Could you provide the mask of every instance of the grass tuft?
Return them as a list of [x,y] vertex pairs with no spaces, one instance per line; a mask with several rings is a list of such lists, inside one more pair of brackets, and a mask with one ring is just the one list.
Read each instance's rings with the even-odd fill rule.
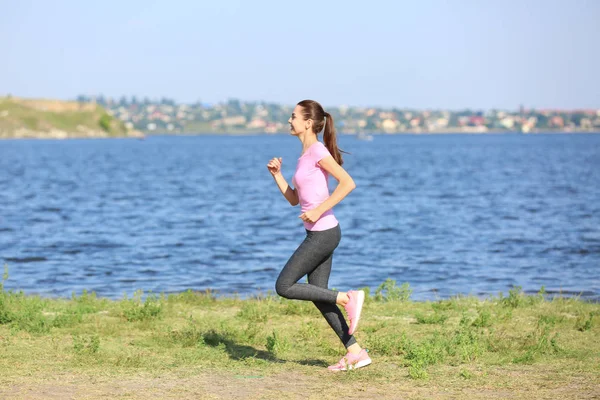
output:
[[142,300],[143,291],[139,290],[134,293],[133,299],[128,299],[125,295],[121,303],[121,316],[130,322],[139,321],[144,321],[157,318],[160,318],[163,308],[162,300],[152,293],[148,295],[145,300]]
[[582,332],[591,330],[593,326],[593,321],[594,315],[593,313],[589,313],[589,317],[588,315],[587,319],[585,315],[580,315],[577,319],[575,325],[575,327],[577,330]]
[[404,283],[399,287],[396,286],[396,281],[392,279],[388,278],[376,289],[375,294],[375,300],[378,301],[388,302],[389,301],[400,301],[405,302],[409,301],[412,294],[412,290],[408,283]]
[[447,314],[436,312],[436,313],[429,315],[425,315],[421,313],[414,314],[418,324],[438,324],[442,325],[446,322],[449,317]]
[[267,337],[266,342],[266,347],[268,351],[272,354],[277,357],[282,355],[289,351],[291,347],[289,340],[288,340],[280,334],[279,334],[273,329],[273,333]]
[[100,339],[98,335],[91,335],[87,336],[73,335],[73,348],[74,352],[78,355],[92,355],[98,353],[100,346]]

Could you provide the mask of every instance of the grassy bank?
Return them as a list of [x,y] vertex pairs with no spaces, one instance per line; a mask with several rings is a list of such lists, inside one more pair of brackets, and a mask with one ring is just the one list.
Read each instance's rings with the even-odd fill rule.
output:
[[109,115],[104,108],[95,104],[88,104],[64,101],[35,99],[25,99],[9,97],[0,97],[0,138],[59,138],[108,137],[139,136],[139,132],[128,132],[123,123]]
[[389,279],[368,296],[357,340],[369,350],[374,363],[369,367],[347,373],[328,373],[324,367],[338,361],[344,350],[312,303],[285,300],[271,295],[259,296],[251,299],[217,298],[210,292],[189,292],[167,295],[140,294],[116,302],[86,292],[68,299],[47,299],[4,290],[0,290],[0,398],[45,398],[56,392],[63,397],[102,398],[340,398],[438,398],[459,397],[580,398],[600,395],[600,306],[573,298],[546,298],[543,293],[527,297],[517,287],[507,295],[486,299],[463,297],[433,302],[411,302],[409,285],[397,286]]

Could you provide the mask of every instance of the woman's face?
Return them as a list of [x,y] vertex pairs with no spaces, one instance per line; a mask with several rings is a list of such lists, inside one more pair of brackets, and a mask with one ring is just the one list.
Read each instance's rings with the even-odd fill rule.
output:
[[302,114],[303,110],[302,106],[296,105],[292,114],[288,121],[290,125],[290,133],[296,136],[306,131],[306,122]]

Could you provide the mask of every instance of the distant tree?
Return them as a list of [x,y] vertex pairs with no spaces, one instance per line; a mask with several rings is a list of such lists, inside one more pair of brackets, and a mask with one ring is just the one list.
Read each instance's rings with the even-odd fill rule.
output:
[[243,114],[249,122],[252,119],[255,113],[255,110],[256,108],[254,104],[248,104],[245,111]]
[[459,114],[452,112],[450,116],[448,126],[451,127],[457,127],[458,125],[458,120]]
[[238,115],[242,114],[242,110],[240,102],[238,99],[229,99],[227,103],[228,112],[232,115]]
[[586,117],[586,115],[582,113],[574,113],[570,115],[570,121],[574,123],[576,126],[580,126],[581,124],[581,120]]
[[109,132],[110,132],[110,130],[112,118],[111,116],[107,114],[103,114],[100,118],[99,123],[100,126],[104,131]]
[[372,131],[377,129],[376,120],[376,118],[372,116],[367,118],[365,129],[368,130]]
[[539,113],[535,114],[535,115],[537,119],[536,127],[539,128],[548,128],[549,126],[549,121],[548,117],[542,114]]

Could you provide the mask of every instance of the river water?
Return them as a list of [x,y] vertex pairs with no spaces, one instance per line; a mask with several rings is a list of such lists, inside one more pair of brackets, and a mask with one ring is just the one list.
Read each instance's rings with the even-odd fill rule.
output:
[[[262,135],[258,136],[152,136],[144,139],[66,140],[12,140],[0,142],[0,258],[8,267],[10,276],[4,287],[47,296],[68,296],[86,289],[105,297],[119,298],[138,289],[156,292],[213,289],[224,295],[245,296],[273,290],[277,274],[305,235],[297,208],[290,207],[277,189],[265,166],[274,155],[283,157],[283,173],[290,182],[302,145],[292,136]],[[518,285],[531,294],[544,286],[550,294],[580,295],[591,300],[600,300],[600,135],[567,134],[503,135],[374,135],[371,142],[351,136],[339,136],[339,146],[348,153],[344,166],[357,183],[357,189],[334,209],[344,235],[335,255],[330,286],[344,290],[364,286],[375,288],[387,278],[411,284],[415,300],[430,300],[462,294],[481,296],[496,295]]]

